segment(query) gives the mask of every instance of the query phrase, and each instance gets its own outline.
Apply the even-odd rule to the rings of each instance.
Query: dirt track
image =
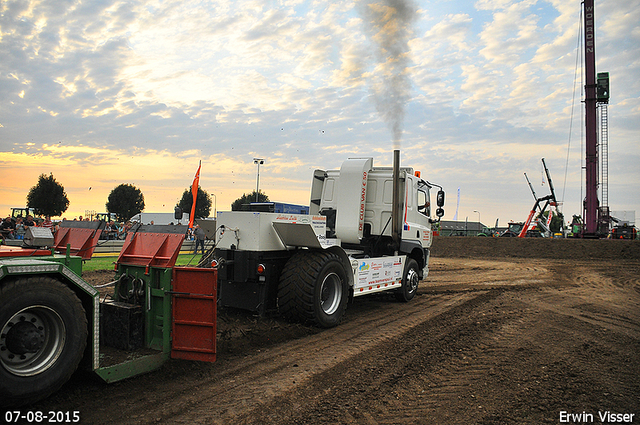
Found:
[[[631,423],[640,423],[640,241],[590,241],[601,245],[582,247],[588,254],[577,252],[579,244],[546,246],[553,241],[528,242],[520,254],[514,241],[500,242],[479,238],[445,238],[435,241],[429,278],[421,283],[417,298],[403,305],[390,296],[359,297],[349,307],[342,325],[325,331],[272,319],[258,319],[240,312],[220,311],[218,341],[218,360],[214,365],[174,360],[157,372],[107,386],[78,373],[60,392],[28,410],[80,410],[82,423],[239,423],[316,424],[339,423],[388,424],[524,424],[561,423],[562,414],[593,414],[593,423],[600,423],[599,412],[634,415]],[[553,258],[537,258],[527,250],[546,253],[556,248]]]

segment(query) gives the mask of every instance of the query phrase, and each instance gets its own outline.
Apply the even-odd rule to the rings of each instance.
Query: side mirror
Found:
[[[436,216],[440,218],[444,216],[444,210],[442,208],[438,208],[436,211]]]
[[[174,219],[179,220],[181,220],[183,216],[183,212],[181,208],[178,206],[176,206],[174,210]]]
[[[443,207],[445,202],[445,193],[443,190],[439,190],[437,193],[437,206],[439,207]]]

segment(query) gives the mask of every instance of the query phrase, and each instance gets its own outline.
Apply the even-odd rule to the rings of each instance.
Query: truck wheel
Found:
[[[287,319],[309,323],[326,328],[334,327],[340,323],[345,310],[348,297],[348,290],[347,275],[339,257],[331,252],[301,251],[293,256],[286,264],[281,275],[278,293],[279,312]]]
[[[88,331],[86,315],[81,302],[72,290],[54,278],[46,276],[26,277],[4,283],[0,288],[0,406],[15,406],[32,403],[47,396],[61,387],[71,376],[77,368],[86,347]]]
[[[408,257],[407,261],[401,287],[395,295],[398,300],[402,302],[407,302],[414,298],[417,292],[418,287],[419,283],[418,264],[414,259]]]

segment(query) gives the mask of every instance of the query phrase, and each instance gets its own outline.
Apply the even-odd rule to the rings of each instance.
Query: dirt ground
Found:
[[[28,410],[80,411],[81,423],[244,424],[487,424],[640,423],[640,241],[596,241],[500,240],[488,238],[435,238],[429,276],[421,282],[417,298],[404,305],[388,295],[355,298],[340,327],[324,330],[285,322],[277,318],[258,318],[240,311],[220,310],[218,321],[218,362],[210,364],[173,360],[155,372],[114,384],[104,384],[80,372],[57,393]],[[605,412],[618,415],[603,420]]]

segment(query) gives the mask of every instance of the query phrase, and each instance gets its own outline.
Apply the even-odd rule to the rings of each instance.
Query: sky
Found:
[[[27,195],[41,174],[52,174],[64,188],[71,204],[62,217],[72,218],[90,211],[104,212],[109,192],[122,183],[136,185],[144,195],[147,212],[171,212],[191,183],[201,160],[200,186],[211,195],[215,211],[228,210],[235,199],[256,189],[257,167],[252,159],[263,158],[258,187],[274,201],[308,205],[313,169],[337,169],[349,157],[374,157],[374,166],[391,166],[393,148],[401,149],[401,164],[421,171],[422,177],[447,191],[444,219],[479,221],[490,226],[525,220],[535,201],[523,173],[527,174],[539,198],[550,193],[540,158],[545,158],[565,218],[582,213],[584,138],[582,48],[580,42],[580,1],[559,0],[321,1],[92,0],[3,0],[0,4],[0,167],[2,179],[0,214],[25,205]],[[640,211],[640,151],[640,0],[596,0],[596,72],[610,72],[608,199],[612,211]]]

